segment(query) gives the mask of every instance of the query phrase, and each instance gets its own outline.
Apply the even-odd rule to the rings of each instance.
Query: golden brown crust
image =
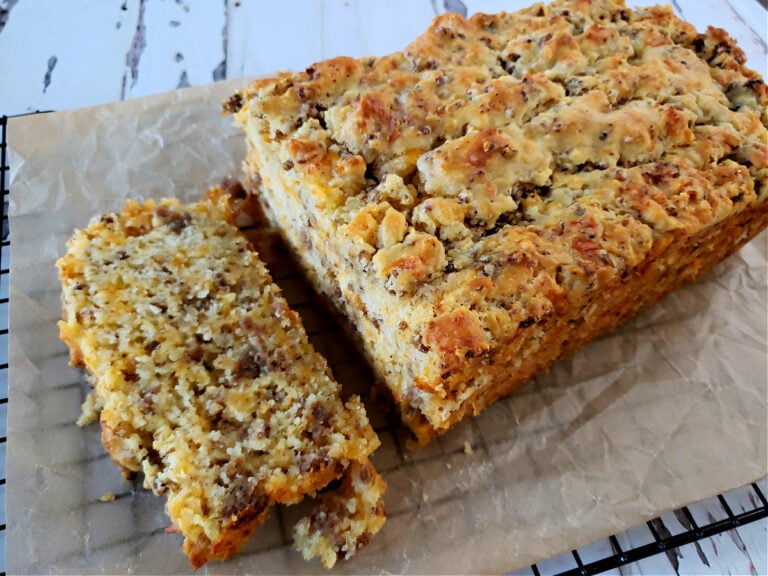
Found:
[[[453,370],[462,367],[467,360],[485,353],[489,348],[482,326],[477,316],[467,308],[462,306],[441,315],[429,322],[424,339],[427,346],[431,347],[435,352],[443,358],[446,369]]]
[[[241,93],[235,120],[248,132],[247,172],[259,175],[260,192],[272,217],[297,252],[313,281],[352,321],[370,361],[399,404],[406,420],[425,438],[445,430],[567,352],[617,324],[595,320],[608,311],[614,290],[627,302],[609,313],[624,320],[656,299],[641,293],[643,280],[655,266],[685,263],[688,280],[710,265],[679,250],[693,238],[706,243],[726,230],[734,244],[716,249],[722,258],[744,239],[734,226],[750,222],[745,238],[765,227],[768,167],[766,87],[759,75],[745,67],[744,54],[723,30],[712,28],[701,34],[665,6],[631,10],[618,0],[560,0],[509,14],[440,17],[401,53],[360,60],[336,59],[314,65],[305,72],[260,81]],[[680,286],[678,280],[660,275],[659,294]],[[574,320],[570,328],[559,326],[557,318]]]
[[[247,209],[247,199],[233,184],[226,190],[212,190],[202,203],[185,205],[173,200],[128,203],[122,212],[98,217],[85,229],[76,231],[58,265],[62,282],[64,311],[60,325],[61,339],[71,347],[73,364],[87,367],[95,387],[80,423],[85,424],[100,410],[103,446],[126,474],[144,473],[146,487],[166,498],[166,511],[184,539],[183,549],[196,569],[211,559],[224,559],[235,553],[268,517],[270,507],[277,503],[295,503],[341,477],[352,463],[363,462],[379,444],[357,396],[344,402],[324,360],[314,351],[296,313],[291,310],[245,237],[236,228],[230,202],[239,210]]]

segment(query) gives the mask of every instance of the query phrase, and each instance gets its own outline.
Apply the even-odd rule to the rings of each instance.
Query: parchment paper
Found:
[[[391,517],[381,533],[355,559],[337,564],[338,573],[494,573],[510,571],[617,532],[666,511],[756,480],[766,474],[767,402],[766,238],[764,234],[699,282],[675,294],[624,327],[562,363],[518,393],[425,448],[408,453],[398,432],[374,405],[370,414],[384,442],[374,458],[389,486],[385,504]],[[181,537],[163,532],[168,523],[161,499],[124,481],[101,449],[97,424],[83,429],[74,425],[86,388],[80,374],[68,366],[67,348],[58,341],[59,289],[54,265],[74,227],[84,227],[94,214],[120,208],[126,198],[177,196],[192,201],[225,176],[239,174],[244,138],[219,115],[219,102],[245,82],[241,80],[89,109],[12,119],[8,127],[11,167],[10,405],[8,418],[7,565],[8,573],[187,573],[192,571],[179,549]],[[212,563],[200,573],[318,573],[319,562],[305,563],[289,544],[291,526],[304,511],[295,507],[277,511],[243,552],[228,563]],[[370,377],[295,275],[278,274],[290,301],[297,303],[310,331],[344,386],[366,391]],[[114,502],[100,502],[99,496],[114,492]]]

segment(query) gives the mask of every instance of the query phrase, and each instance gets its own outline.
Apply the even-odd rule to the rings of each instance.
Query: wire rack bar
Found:
[[[700,531],[698,525],[688,507],[681,508],[681,510],[686,519],[689,524],[691,530],[697,533],[701,532]]]
[[[751,486],[754,492],[756,493],[764,508],[768,508],[768,500],[760,488],[756,483],[752,483]]]
[[[7,159],[7,116],[2,115],[0,119],[0,192],[3,196],[0,200],[0,214],[1,218],[0,239],[2,247],[10,247],[10,242],[8,218],[9,183],[7,177],[10,171]],[[6,259],[5,251],[0,251],[0,278],[9,274],[9,263]],[[9,305],[8,282],[0,282],[4,286],[0,295],[0,304]],[[0,440],[0,452],[4,453],[6,449],[6,422],[2,422],[0,429],[2,436]],[[8,335],[8,318],[6,306],[0,327],[0,335]],[[6,525],[5,506],[3,506],[3,514],[0,518],[0,537],[5,540]],[[6,576],[5,553],[0,551],[0,576]],[[8,383],[8,363],[0,364],[0,375]],[[6,486],[6,479],[4,475],[0,478],[0,486]],[[0,399],[0,405],[8,404],[7,396]]]

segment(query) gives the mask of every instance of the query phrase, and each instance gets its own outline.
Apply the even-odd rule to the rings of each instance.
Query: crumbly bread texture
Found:
[[[60,323],[61,339],[70,346],[72,363],[89,371],[94,390],[84,409],[84,422],[100,412],[103,444],[111,457],[127,474],[143,472],[146,486],[166,499],[166,511],[184,539],[183,548],[195,568],[212,559],[225,559],[237,551],[268,516],[269,507],[277,503],[293,504],[342,477],[350,467],[369,466],[368,457],[379,444],[357,396],[342,403],[339,386],[331,377],[325,360],[312,349],[297,314],[291,310],[250,244],[233,223],[227,194],[213,190],[204,202],[184,206],[175,200],[128,202],[121,213],[104,215],[75,233],[58,265],[63,288],[63,319]],[[380,510],[371,510],[372,520],[380,528]],[[380,485],[371,499],[381,495]]]
[[[348,559],[360,548],[366,545],[372,536],[380,530],[386,519],[383,506],[383,497],[385,490],[385,482],[369,462],[355,462],[347,470],[340,488],[323,494],[319,505],[312,515],[299,521],[294,528],[294,540],[297,547],[302,553],[306,560],[319,556],[325,568],[332,568],[338,559]]]
[[[261,79],[231,97],[223,106],[246,132],[249,148],[245,167],[254,187],[316,285],[351,320],[369,360],[419,439],[425,442],[519,385],[535,374],[702,273],[754,236],[767,222],[766,86],[758,74],[745,67],[745,56],[723,29],[710,28],[702,34],[675,16],[669,6],[629,10],[621,0],[560,0],[509,14],[443,15],[402,52],[379,58],[337,58],[312,65],[303,72]]]

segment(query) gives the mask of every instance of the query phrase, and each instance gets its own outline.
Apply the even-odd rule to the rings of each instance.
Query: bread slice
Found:
[[[766,86],[758,74],[746,68],[744,54],[723,30],[712,28],[700,34],[665,6],[630,10],[619,0],[559,0],[510,14],[442,15],[404,51],[378,58],[337,58],[312,65],[304,71],[258,80],[224,104],[247,135],[246,175],[316,286],[348,320],[378,377],[396,401],[405,422],[424,443],[524,383],[535,374],[702,274],[768,225]]]
[[[326,492],[322,497],[315,511],[310,516],[299,521],[294,528],[294,540],[297,547],[302,552],[305,559],[319,557],[326,568],[332,568],[338,559],[348,559],[360,548],[366,545],[372,536],[380,530],[386,519],[383,504],[383,498],[386,487],[385,482],[370,462],[354,462],[347,470],[341,485],[337,490]]]
[[[86,229],[76,231],[58,264],[63,291],[62,340],[70,346],[72,363],[89,371],[94,395],[86,407],[100,411],[103,444],[112,459],[128,474],[143,472],[147,488],[166,498],[166,511],[184,539],[183,549],[195,569],[210,560],[228,558],[245,543],[275,503],[293,504],[344,476],[348,469],[369,468],[368,457],[380,443],[357,396],[344,402],[324,359],[313,350],[297,314],[292,311],[243,234],[233,224],[227,194],[213,190],[205,201],[184,206],[175,200],[128,202],[122,212],[96,218]],[[381,525],[380,501],[360,513],[375,516],[377,530]]]

